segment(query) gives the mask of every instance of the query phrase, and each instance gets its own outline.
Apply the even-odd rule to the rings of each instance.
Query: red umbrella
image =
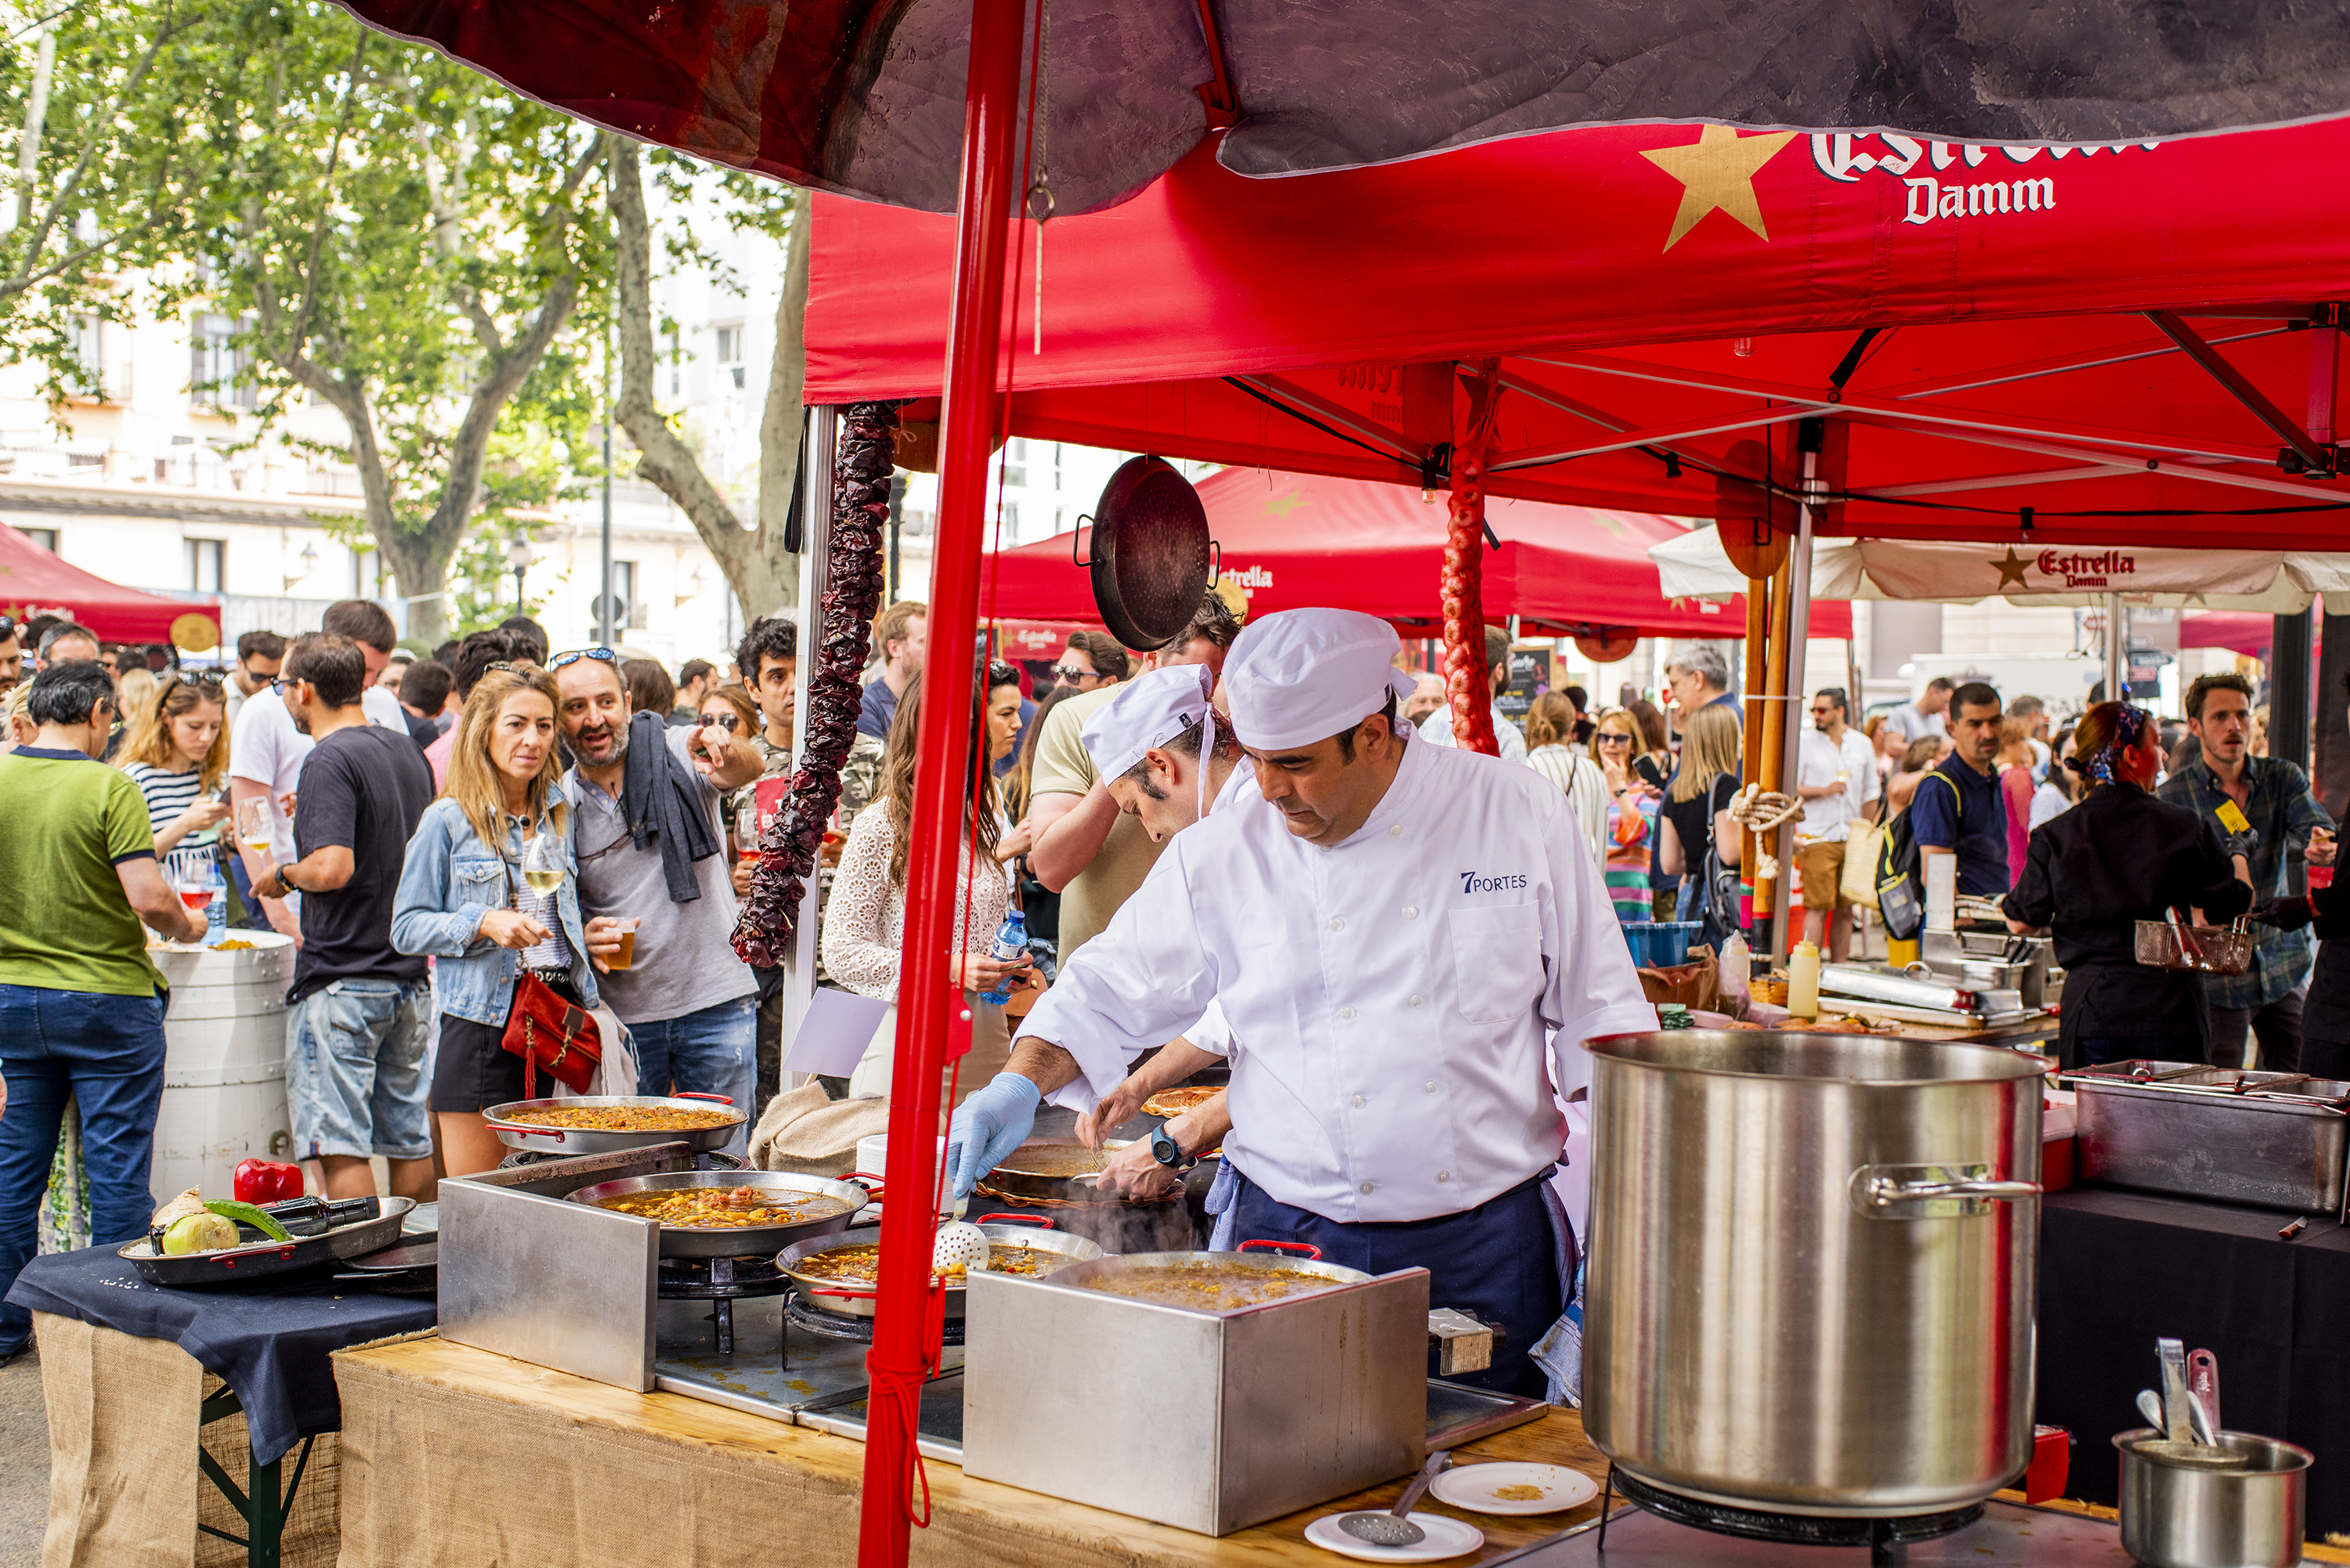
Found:
[[[1352,608],[1390,619],[1408,637],[1434,637],[1440,623],[1440,582],[1447,513],[1399,485],[1250,469],[1226,469],[1201,480],[1198,489],[1221,554],[1222,580],[1243,593],[1251,616],[1308,605]],[[1483,563],[1483,609],[1496,622],[1515,614],[1527,635],[1592,635],[1602,631],[1689,638],[1736,638],[1743,633],[1743,600],[1666,599],[1647,548],[1686,530],[1665,517],[1504,500],[1490,507],[1487,519],[1501,545]],[[1034,620],[1087,621],[1096,618],[1087,570],[1073,562],[1087,552],[1082,530],[985,557],[981,574],[983,615]],[[1850,636],[1850,606],[1840,602],[1815,606],[1812,635],[1834,639]]]
[[[166,642],[196,653],[218,648],[221,639],[217,607],[126,588],[68,564],[15,528],[0,524],[0,610],[20,621],[43,614],[59,615],[88,628],[103,640],[130,643]]]

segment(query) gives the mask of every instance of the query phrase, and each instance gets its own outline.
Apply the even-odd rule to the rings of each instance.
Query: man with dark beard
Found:
[[[718,811],[721,795],[757,779],[764,761],[747,739],[716,725],[669,728],[662,713],[632,714],[618,661],[608,649],[561,653],[548,662],[560,693],[557,720],[577,763],[566,778],[588,947],[599,970],[601,999],[627,1026],[637,1048],[639,1092],[651,1096],[688,1091],[725,1096],[746,1116],[728,1151],[744,1153],[755,1088],[754,1029],[758,983],[730,945],[738,911]],[[629,962],[619,966],[624,921],[635,922]]]

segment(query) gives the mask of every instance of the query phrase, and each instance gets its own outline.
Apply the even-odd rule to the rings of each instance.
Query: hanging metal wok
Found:
[[[1160,649],[1180,634],[1198,614],[1212,576],[1213,550],[1203,506],[1191,484],[1168,462],[1154,456],[1140,456],[1121,464],[1103,492],[1091,525],[1089,565],[1094,600],[1106,628],[1125,647],[1144,652]]]

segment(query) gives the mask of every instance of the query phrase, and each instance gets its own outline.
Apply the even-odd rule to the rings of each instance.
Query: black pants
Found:
[[[2262,1071],[2295,1072],[2302,1070],[2303,1003],[2308,991],[2305,983],[2273,1002],[2248,1009],[2208,1008],[2210,1051],[2207,1060],[2215,1065],[2240,1066],[2248,1030],[2258,1043],[2257,1068]]]

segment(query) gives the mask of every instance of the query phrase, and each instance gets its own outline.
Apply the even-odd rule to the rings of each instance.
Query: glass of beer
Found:
[[[629,970],[632,967],[634,944],[642,919],[636,917],[617,918],[615,923],[619,929],[619,950],[608,961],[608,968],[614,971]]]
[[[234,808],[235,837],[242,847],[265,855],[273,843],[273,826],[268,799],[264,796],[253,796],[235,803]]]

